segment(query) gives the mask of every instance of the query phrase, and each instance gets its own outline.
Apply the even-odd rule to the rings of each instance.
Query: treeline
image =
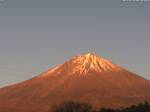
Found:
[[[133,105],[127,108],[121,109],[116,109],[106,108],[102,108],[98,110],[93,110],[92,106],[90,104],[86,103],[75,102],[69,101],[71,102],[65,102],[59,105],[52,107],[54,108],[50,111],[53,112],[150,112],[150,104],[146,101],[143,103],[141,103],[137,105]]]

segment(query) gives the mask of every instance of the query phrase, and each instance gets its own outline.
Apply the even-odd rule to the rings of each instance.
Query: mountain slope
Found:
[[[77,56],[68,61],[61,65],[59,65],[43,73],[38,76],[24,82],[10,86],[0,89],[0,112],[35,112],[33,111],[40,112],[48,112],[53,105],[60,103],[64,101],[71,100],[87,102],[91,103],[95,108],[102,107],[110,107],[117,108],[124,107],[141,102],[146,100],[150,101],[150,82],[147,80],[137,75],[126,70],[119,66],[114,64],[107,60],[93,54],[89,53],[89,54]]]

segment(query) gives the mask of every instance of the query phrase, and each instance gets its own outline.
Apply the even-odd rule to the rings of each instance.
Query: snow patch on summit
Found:
[[[91,53],[88,53],[88,54],[76,56],[74,57],[70,60],[65,62],[64,64],[60,65],[57,66],[49,70],[42,75],[42,77],[48,76],[51,75],[73,75],[75,74],[80,75],[84,75],[84,76],[88,74],[90,72],[97,72],[101,73],[103,72],[118,71],[122,69],[120,67],[101,57]]]
[[[72,64],[69,65],[72,66],[73,66],[73,73],[86,74],[91,71],[100,72],[102,72],[115,71],[120,69],[120,67],[116,66],[118,65],[113,64],[109,61],[93,54],[91,53],[89,53],[87,54],[74,57],[71,61],[67,62]]]

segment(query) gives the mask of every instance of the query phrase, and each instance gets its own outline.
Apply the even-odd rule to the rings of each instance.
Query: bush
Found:
[[[92,110],[92,106],[90,104],[86,103],[74,102],[70,101],[68,102],[64,102],[59,105],[53,107],[52,112],[91,112]]]
[[[93,110],[91,105],[87,103],[74,102],[70,101],[68,102],[64,102],[58,105],[53,107],[51,112],[150,112],[150,104],[147,102],[141,103],[137,105],[133,105],[127,108],[122,109],[118,109],[114,110],[116,109],[106,108],[101,108],[99,111]]]

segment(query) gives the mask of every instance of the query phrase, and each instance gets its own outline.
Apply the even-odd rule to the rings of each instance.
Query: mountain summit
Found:
[[[57,66],[52,69],[48,71],[48,73],[57,72],[55,71],[60,72],[61,69],[66,70],[64,71],[69,73],[67,74],[71,74],[73,75],[75,74],[80,75],[84,75],[84,76],[91,72],[95,72],[100,73],[105,72],[118,71],[122,69],[118,66],[114,64],[108,60],[105,59],[92,53],[88,53],[88,54],[76,56],[71,59],[70,60],[66,62],[62,65]]]
[[[6,87],[0,89],[0,112],[41,112],[49,112],[53,105],[58,104],[64,101],[78,101],[91,103],[95,108],[103,107],[107,107],[118,108],[125,107],[145,101],[145,100],[150,101],[150,84],[149,80],[147,80],[117,65],[112,63],[112,62],[94,54],[88,52],[88,54],[76,56],[62,64],[50,69],[43,73],[29,80],[13,85]]]
[[[113,64],[109,61],[98,56],[91,53],[88,53],[88,54],[77,56],[70,60],[67,64],[73,68],[73,73],[86,74],[89,72],[106,72],[110,71],[119,70],[119,66],[118,68],[117,66]]]

